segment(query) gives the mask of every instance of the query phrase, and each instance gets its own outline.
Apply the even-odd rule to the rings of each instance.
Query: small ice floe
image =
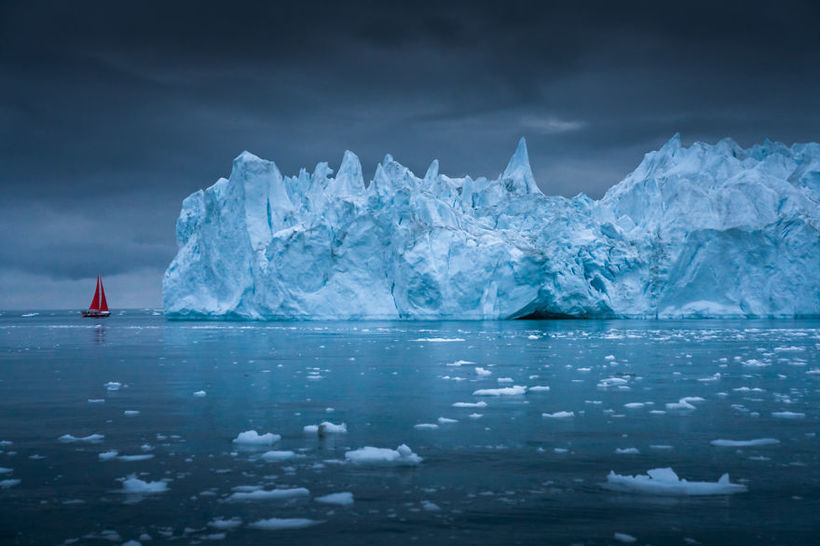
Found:
[[[500,378],[497,378],[497,382],[500,383],[513,383],[514,381],[512,378],[508,377],[504,377]]]
[[[742,365],[746,367],[758,368],[767,367],[771,365],[770,363],[764,362],[755,359],[752,359],[742,362]]]
[[[464,360],[460,360],[450,363],[448,363],[447,366],[456,367],[458,367],[466,365],[473,365],[476,363],[475,362]]]
[[[208,526],[218,530],[230,530],[238,527],[242,525],[242,521],[239,517],[234,517],[230,519],[220,518],[216,518],[208,522]]]
[[[527,338],[529,340],[535,340],[540,339],[540,336],[534,335],[530,334],[532,335],[528,335]]]
[[[805,418],[805,413],[801,412],[781,411],[777,412],[772,412],[772,417],[783,419],[801,419]]]
[[[207,393],[203,390],[200,390],[193,393],[194,398],[195,397],[205,397]]]
[[[14,470],[10,468],[0,467],[0,474],[12,473],[13,471]]]
[[[288,460],[293,458],[297,456],[295,452],[288,450],[281,450],[279,451],[273,450],[264,453],[259,457],[266,462],[279,462]]]
[[[738,440],[718,439],[710,442],[711,445],[719,447],[755,447],[779,444],[779,440],[772,438],[758,438],[760,439],[744,440]]]
[[[108,451],[102,452],[98,454],[98,457],[100,461],[107,461],[115,459],[118,455],[118,451],[116,450],[112,450]]]
[[[457,402],[452,404],[452,407],[463,408],[482,408],[487,406],[487,403],[483,401],[477,402]]]
[[[123,385],[119,382],[110,381],[104,384],[104,386],[107,391],[117,391],[121,389]]]
[[[421,503],[422,507],[423,510],[428,511],[440,511],[441,509],[438,505],[432,502],[427,500],[423,500]]]
[[[621,455],[636,455],[640,454],[640,452],[637,448],[631,447],[629,448],[617,448],[615,449],[615,453]]]
[[[566,419],[573,418],[575,415],[573,411],[560,411],[553,413],[542,413],[542,418],[555,419]]]
[[[281,500],[302,497],[306,497],[310,495],[309,489],[304,488],[290,488],[286,489],[276,489],[270,490],[258,489],[251,491],[238,491],[231,494],[226,501],[233,502],[258,501],[267,500]]]
[[[90,404],[101,404],[105,403],[105,399],[89,399],[86,401]]]
[[[362,465],[382,465],[413,466],[418,465],[423,459],[412,451],[407,445],[402,444],[395,450],[387,448],[379,448],[367,446],[356,450],[347,451],[345,454],[345,459],[353,464]]]
[[[122,493],[138,495],[161,493],[168,491],[169,489],[166,481],[144,481],[137,478],[135,474],[131,474],[122,480],[123,486]]]
[[[124,412],[124,416],[131,417],[137,416],[141,413],[140,412],[139,410],[125,410]]]
[[[136,455],[121,455],[117,456],[117,460],[124,462],[137,462],[147,460],[154,458],[154,454],[138,454]]]
[[[478,367],[474,368],[475,373],[480,376],[487,376],[492,375],[492,372],[482,367]]]
[[[436,421],[440,424],[451,424],[456,423],[459,421],[456,419],[449,418],[443,417],[439,417]]]
[[[0,480],[0,489],[8,489],[12,487],[14,487],[20,484],[22,480],[18,479],[6,479],[4,480]]]
[[[632,403],[628,403],[624,404],[624,407],[630,409],[640,409],[644,407],[645,407],[645,403],[637,402],[630,402]]]
[[[661,450],[669,450],[673,449],[673,445],[663,444],[653,444],[649,446],[650,449]]]
[[[320,503],[342,506],[348,506],[354,504],[354,497],[352,492],[339,492],[317,497],[313,500]]]
[[[303,432],[306,434],[317,434],[320,438],[330,434],[343,434],[347,433],[346,423],[336,424],[326,421],[316,425],[308,425],[303,427]]]
[[[624,533],[615,532],[613,537],[616,541],[624,543],[633,543],[637,540],[634,536]]]
[[[414,428],[420,430],[435,430],[439,428],[439,424],[429,423],[421,423],[414,425]]]
[[[806,371],[805,373],[811,375],[820,375],[820,368],[813,368],[811,369]]]
[[[674,496],[707,495],[724,495],[745,492],[747,487],[741,484],[731,483],[728,474],[723,474],[717,482],[690,482],[684,479],[680,479],[671,468],[658,468],[647,471],[647,475],[638,475],[632,476],[615,474],[612,470],[608,476],[604,487],[610,490],[655,495]]]
[[[99,443],[104,439],[104,435],[98,434],[93,434],[83,437],[76,437],[70,434],[66,434],[58,438],[58,441],[65,443],[76,443],[80,442],[89,443]]]
[[[628,380],[622,378],[616,377],[610,377],[602,379],[598,382],[597,387],[604,389],[616,387],[627,386]]]
[[[615,360],[615,356],[613,355],[607,355],[603,358],[608,361],[612,361]]]
[[[530,392],[546,392],[550,390],[550,386],[537,385],[536,386],[528,387],[527,391]]]
[[[483,417],[483,414],[475,413],[473,413],[467,416],[470,418],[473,419],[479,419]]]
[[[447,342],[463,342],[466,340],[462,338],[420,338],[414,339],[409,341],[416,342],[436,342],[440,343]]]
[[[281,439],[280,435],[272,433],[258,434],[254,429],[240,433],[233,441],[233,443],[245,445],[271,445]]]
[[[527,386],[523,386],[515,385],[517,386],[489,389],[480,389],[473,392],[473,396],[517,396],[526,394],[527,390]]]
[[[697,408],[690,402],[694,401],[692,397],[685,397],[678,400],[678,402],[666,403],[665,406],[668,410],[679,411],[692,411]]]
[[[278,530],[297,529],[304,528],[323,523],[323,521],[304,518],[275,518],[264,519],[253,522],[248,525],[249,528],[260,530]]]

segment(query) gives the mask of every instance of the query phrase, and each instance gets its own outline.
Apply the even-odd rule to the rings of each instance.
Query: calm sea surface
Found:
[[[4,311],[0,322],[0,543],[41,544],[127,542],[333,544],[606,544],[635,537],[637,544],[820,544],[820,321],[607,321],[247,323],[235,322],[170,322],[149,312],[128,311],[97,322],[74,313],[42,311],[33,316]],[[608,473],[637,474],[667,466],[689,481],[715,481],[725,472],[748,492],[707,497],[662,497],[604,489]],[[368,446],[395,449],[404,443],[424,460],[416,466],[356,465],[345,461],[345,452]],[[248,430],[282,435],[272,446],[246,446],[232,441]],[[321,437],[302,428],[325,421],[347,425],[347,433]],[[476,396],[473,391],[517,386],[544,387],[522,395]],[[712,440],[778,439],[779,443],[750,447],[717,447]],[[353,504],[325,504],[315,499],[339,492],[352,492]],[[233,494],[287,489],[278,499]],[[453,403],[481,401],[487,406],[453,407]]]

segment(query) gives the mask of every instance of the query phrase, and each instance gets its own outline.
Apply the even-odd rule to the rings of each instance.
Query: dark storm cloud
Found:
[[[248,2],[6,2],[0,5],[0,168],[3,196],[0,207],[0,282],[13,272],[16,291],[26,271],[57,281],[95,276],[99,269],[110,274],[149,271],[158,278],[174,252],[173,225],[182,197],[229,173],[231,159],[245,148],[276,161],[287,174],[325,159],[337,165],[344,148],[358,152],[368,174],[388,151],[418,173],[438,157],[445,173],[495,176],[502,170],[520,135],[527,137],[535,175],[545,193],[600,195],[676,131],[687,141],[731,136],[746,146],[768,137],[787,142],[817,140],[820,127],[820,9],[815,2],[637,3],[595,2],[308,2]],[[67,294],[60,305],[72,305],[78,294]],[[10,299],[0,285],[0,307]]]

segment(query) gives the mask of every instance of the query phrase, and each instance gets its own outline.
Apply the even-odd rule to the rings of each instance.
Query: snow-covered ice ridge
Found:
[[[638,168],[596,201],[582,194],[570,199],[542,194],[535,183],[523,137],[504,172],[496,179],[452,178],[441,173],[435,160],[421,179],[387,154],[366,187],[359,158],[346,150],[336,176],[325,161],[292,177],[283,176],[275,164],[243,151],[234,161],[231,176],[185,198],[176,228],[178,252],[163,278],[165,316],[180,318],[306,319],[502,319],[526,317],[781,317],[820,316],[820,143],[785,145],[768,141],[744,150],[731,140],[683,147],[677,134],[658,151],[647,153]]]

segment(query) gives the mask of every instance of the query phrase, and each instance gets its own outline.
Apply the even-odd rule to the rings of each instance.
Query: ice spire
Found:
[[[329,181],[327,188],[328,195],[334,195],[340,197],[350,197],[362,195],[364,192],[364,184],[360,160],[353,152],[346,150],[339,168],[337,175]]]
[[[510,180],[514,181],[516,187],[522,187],[519,182],[523,183],[523,187],[524,193],[539,193],[540,191],[536,183],[530,166],[525,138],[522,137],[515,152],[511,158],[501,178],[505,180]]]

